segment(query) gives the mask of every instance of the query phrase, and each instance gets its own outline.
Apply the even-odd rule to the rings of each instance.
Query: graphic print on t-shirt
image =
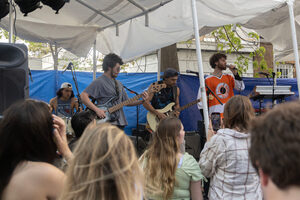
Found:
[[[216,88],[216,93],[218,97],[218,98],[225,99],[228,97],[229,93],[229,87],[227,83],[219,83]]]

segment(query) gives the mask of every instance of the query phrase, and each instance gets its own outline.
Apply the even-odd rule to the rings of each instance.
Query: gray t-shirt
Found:
[[[104,75],[102,75],[95,80],[84,90],[89,96],[93,97],[97,101],[97,105],[100,105],[105,103],[111,99],[112,97],[116,97],[117,93],[116,92],[115,81],[113,80]],[[120,103],[129,99],[127,95],[121,82],[117,80],[116,81],[118,83],[119,93],[119,98],[114,103],[114,105]],[[116,114],[120,117],[115,121],[111,123],[113,124],[122,126],[126,126],[128,124],[126,119],[125,116],[123,109],[121,109],[115,112],[117,112]]]

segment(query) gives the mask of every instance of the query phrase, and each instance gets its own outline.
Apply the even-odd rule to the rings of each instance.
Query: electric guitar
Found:
[[[105,111],[106,115],[107,116],[103,119],[98,118],[97,121],[97,123],[111,122],[117,120],[118,117],[114,114],[117,111],[123,107],[130,104],[135,102],[142,98],[142,94],[139,94],[134,97],[122,102],[118,104],[112,104],[119,98],[117,97],[113,97],[106,102],[106,103],[99,105],[97,105],[98,108]],[[155,92],[159,92],[161,89],[166,88],[166,84],[162,83],[164,84],[153,83],[148,89],[147,92],[150,93]],[[96,116],[96,114],[93,110],[92,113],[93,111]]]
[[[190,107],[196,104],[201,101],[201,98],[200,98],[181,107],[173,110],[173,106],[176,104],[173,102],[169,104],[165,107],[163,109],[159,109],[155,110],[166,115],[167,116],[171,116],[176,117],[176,112],[181,112],[181,111]],[[148,112],[147,115],[147,121],[149,125],[150,128],[154,131],[156,131],[158,123],[160,122],[160,119],[156,116],[158,115],[153,114],[152,112]]]

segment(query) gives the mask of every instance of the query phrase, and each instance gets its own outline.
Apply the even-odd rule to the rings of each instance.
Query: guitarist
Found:
[[[104,57],[103,64],[103,69],[104,73],[90,84],[80,95],[83,103],[90,109],[95,112],[100,119],[105,119],[106,115],[105,111],[100,109],[96,105],[104,104],[115,96],[113,104],[115,105],[129,99],[127,95],[121,82],[116,79],[120,71],[121,67],[123,63],[122,59],[116,54],[110,53]],[[115,119],[114,121],[110,122],[122,129],[128,124],[124,112],[122,108],[114,113]],[[130,104],[129,106],[135,106],[141,104],[148,96],[148,92],[143,92],[143,99]],[[95,99],[97,103],[95,104],[91,102],[90,98]]]
[[[178,109],[180,107],[179,102],[179,97],[180,91],[176,84],[179,74],[177,71],[171,68],[169,68],[164,72],[163,79],[164,80],[157,82],[160,83],[165,83],[167,87],[162,89],[158,92],[149,94],[149,98],[143,103],[143,106],[149,111],[154,114],[160,119],[162,119],[166,117],[166,115],[157,111],[156,109],[161,109],[165,107],[169,104],[173,102],[175,102],[175,104],[174,109]],[[176,112],[177,117],[179,116],[179,112]]]

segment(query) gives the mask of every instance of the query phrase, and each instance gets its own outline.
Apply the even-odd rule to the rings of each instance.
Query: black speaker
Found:
[[[195,131],[186,131],[185,134],[185,151],[190,154],[197,160],[199,160],[200,155],[201,151],[201,141],[199,133]]]
[[[29,97],[29,92],[28,69],[28,51],[27,47],[23,44],[18,44],[0,43],[0,116],[5,109],[18,100],[25,99]]]

